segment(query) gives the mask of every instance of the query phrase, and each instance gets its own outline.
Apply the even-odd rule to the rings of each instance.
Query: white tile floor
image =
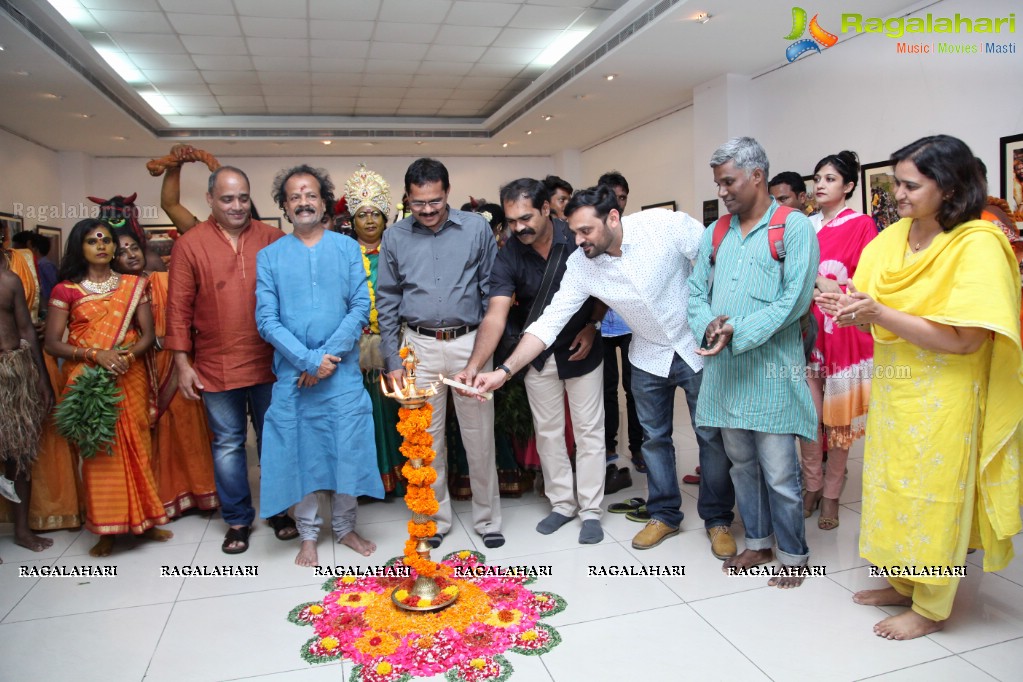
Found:
[[[472,529],[469,503],[456,503],[457,522],[442,549],[476,548],[492,562],[553,566],[553,577],[541,577],[534,587],[566,597],[569,608],[548,621],[559,629],[564,642],[547,655],[532,658],[509,653],[515,680],[553,682],[679,679],[708,680],[848,680],[925,681],[1018,680],[1023,678],[1023,559],[999,574],[982,574],[980,554],[969,556],[970,573],[961,586],[952,618],[944,631],[912,642],[890,642],[873,636],[871,625],[895,610],[858,606],[850,601],[851,591],[875,584],[857,550],[862,446],[853,451],[838,530],[819,531],[814,516],[806,526],[812,564],[826,566],[828,576],[810,579],[800,589],[785,591],[766,587],[766,578],[727,577],[711,554],[696,509],[696,486],[683,485],[684,532],[650,551],[635,551],[629,542],[641,526],[612,513],[604,516],[605,540],[597,545],[577,545],[578,521],[547,537],[533,530],[550,506],[534,494],[503,502],[506,546],[488,551]],[[120,539],[110,560],[98,561],[87,556],[94,537],[84,531],[51,533],[55,547],[38,555],[13,545],[10,524],[0,528],[0,680],[151,681],[257,680],[264,682],[347,680],[349,663],[309,667],[297,653],[310,634],[284,619],[292,606],[319,598],[324,579],[292,564],[298,543],[279,543],[265,525],[258,526],[247,554],[230,557],[219,550],[225,526],[215,517],[188,516],[168,526],[176,535],[167,545]],[[408,512],[400,501],[362,505],[358,530],[378,543],[378,554],[368,560],[323,538],[319,548],[321,563],[368,566],[401,553]],[[117,564],[116,578],[19,578],[20,566]],[[158,577],[160,565],[259,565],[259,577]],[[586,576],[587,566],[683,564],[686,576],[657,578]],[[697,463],[697,449],[687,417],[676,417],[679,473],[689,473]],[[634,474],[635,486],[609,497],[605,504],[645,494],[645,477]],[[1015,544],[1023,554],[1023,536]]]

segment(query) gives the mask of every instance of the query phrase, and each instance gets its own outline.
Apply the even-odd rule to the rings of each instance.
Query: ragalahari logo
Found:
[[[819,15],[815,14],[809,23],[808,30],[811,38],[800,38],[807,30],[807,12],[799,7],[792,7],[792,30],[784,39],[794,41],[786,50],[786,59],[791,63],[803,55],[812,51],[820,53],[822,47],[826,49],[838,43],[838,37],[822,28],[818,23]]]

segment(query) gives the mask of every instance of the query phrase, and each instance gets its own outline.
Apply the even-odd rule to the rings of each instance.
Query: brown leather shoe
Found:
[[[632,542],[632,547],[640,550],[653,548],[660,544],[662,541],[679,533],[681,529],[673,528],[658,520],[652,519],[646,525],[634,538]]]
[[[736,556],[737,550],[736,542],[731,534],[728,526],[719,525],[707,529],[707,533],[711,541],[711,549],[714,556],[720,560],[724,560]]]

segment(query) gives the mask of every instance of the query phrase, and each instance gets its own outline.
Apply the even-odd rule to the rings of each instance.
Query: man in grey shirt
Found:
[[[428,541],[436,549],[452,526],[452,513],[447,484],[447,454],[445,427],[449,388],[437,380],[438,375],[452,376],[464,368],[472,352],[477,328],[482,320],[489,297],[489,279],[498,248],[488,223],[480,215],[451,209],[447,203],[450,189],[448,171],[438,160],[422,158],[410,164],[404,179],[411,216],[396,223],[383,233],[378,268],[376,299],[381,337],[381,351],[392,381],[403,382],[404,372],[397,350],[405,341],[412,344],[420,360],[418,372],[421,386],[437,381],[438,393],[429,400],[434,410],[430,431],[437,456],[433,463],[438,475],[433,487],[438,501],[437,534]],[[485,546],[491,548],[503,546],[494,436],[494,402],[485,402],[453,392],[454,404],[469,465],[474,529],[481,535]],[[491,370],[492,360],[487,360],[485,371]]]

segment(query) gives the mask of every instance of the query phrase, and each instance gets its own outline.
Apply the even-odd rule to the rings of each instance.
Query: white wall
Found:
[[[250,177],[252,199],[262,217],[282,217],[281,213],[271,198],[272,179],[281,169],[304,163],[327,169],[337,188],[336,195],[343,193],[345,182],[364,162],[368,168],[381,174],[391,185],[392,203],[400,202],[403,191],[404,174],[413,157],[218,157],[222,164],[237,166]],[[542,177],[554,171],[551,157],[437,157],[449,170],[451,187],[450,202],[456,208],[468,201],[470,196],[497,202],[499,186],[520,177]],[[145,168],[146,158],[99,158],[93,160],[89,193],[102,198],[139,192],[136,203],[143,215],[142,224],[157,224],[170,222],[159,208],[159,196],[162,179],[151,177]],[[187,164],[182,174],[182,204],[202,220],[210,214],[205,197],[208,171],[203,164]],[[146,211],[156,211],[157,219],[145,219]]]
[[[675,200],[679,209],[697,215],[698,202],[693,199],[690,164],[694,139],[692,106],[658,119],[582,152],[581,157],[582,183],[572,183],[576,189],[592,186],[603,173],[613,169],[619,171],[629,183],[630,191],[627,213],[638,211],[641,206]]]
[[[50,216],[55,212],[59,212],[59,165],[57,153],[0,129],[0,157],[3,161],[0,179],[0,212],[21,214],[24,218],[25,229],[34,229],[36,223],[61,227],[71,223]]]
[[[1023,69],[1023,15],[1019,15],[1017,34],[992,34],[994,42],[1016,42],[1017,54],[897,54],[897,40],[876,34],[843,37],[837,45],[750,82],[750,100],[757,111],[749,131],[765,146],[771,161],[771,174],[790,169],[807,176],[822,157],[848,148],[858,153],[862,164],[883,161],[901,147],[926,135],[944,133],[960,138],[986,163],[991,194],[999,194],[999,138],[1023,132],[1023,90],[1018,86]],[[1020,9],[1018,2],[995,0],[982,3],[948,0],[925,8],[918,14],[1004,17]],[[947,41],[952,42],[976,42],[986,34],[926,34],[901,39],[913,42]],[[860,210],[856,194],[849,204]]]

